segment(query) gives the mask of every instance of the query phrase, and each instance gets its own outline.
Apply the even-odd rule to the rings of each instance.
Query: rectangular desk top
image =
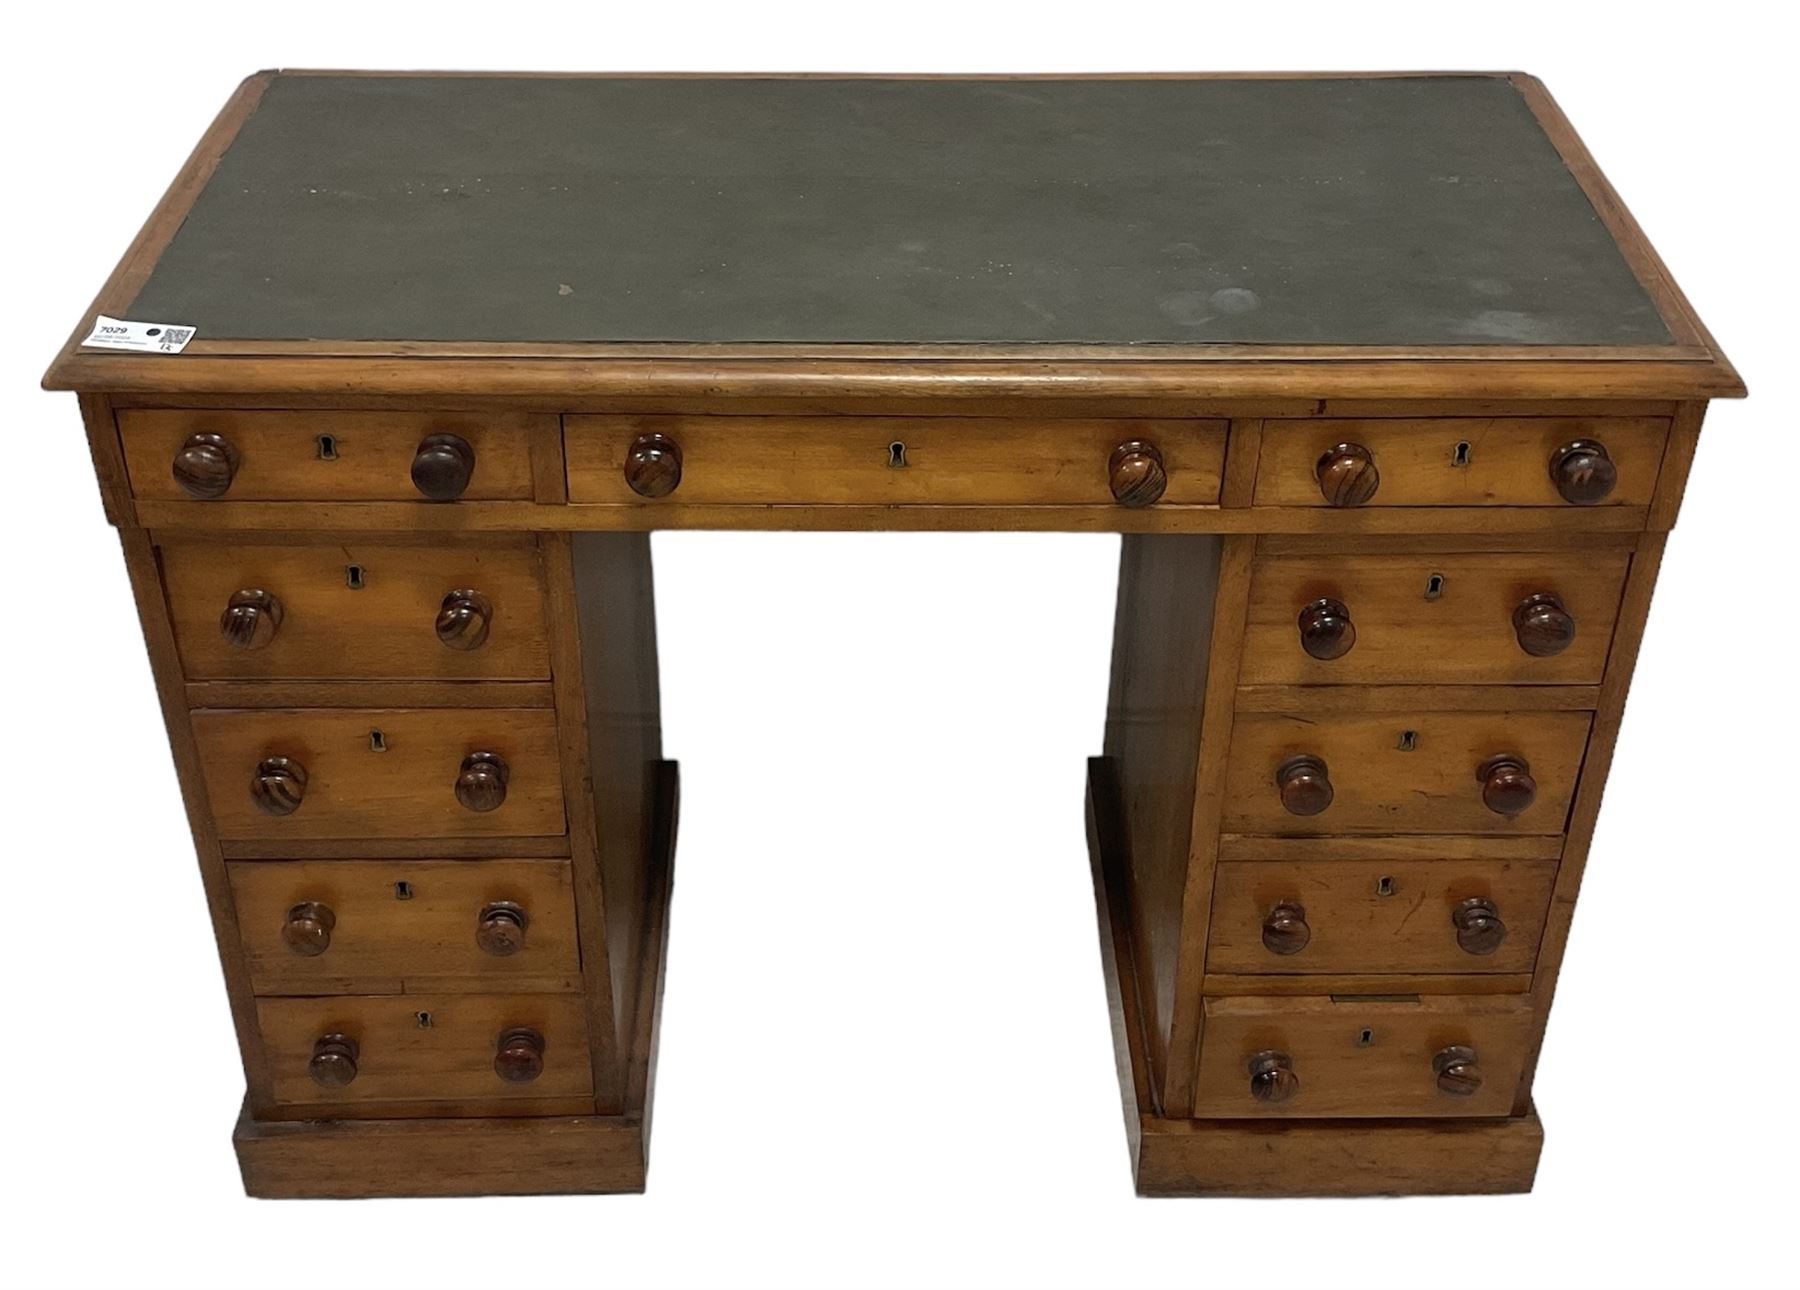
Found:
[[[198,329],[189,353],[171,359],[66,350],[46,383],[83,388],[198,389],[299,388],[343,378],[349,358],[715,359],[1011,362],[1056,358],[1099,364],[1335,361],[1539,364],[1561,360],[1644,364],[1611,370],[1610,393],[1671,396],[1738,392],[1732,374],[1541,87],[1528,77],[1499,75],[1090,78],[697,77],[266,73],[245,82],[93,311]]]

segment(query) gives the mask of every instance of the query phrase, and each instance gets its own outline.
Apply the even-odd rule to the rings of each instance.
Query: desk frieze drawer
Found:
[[[1226,833],[1289,835],[1387,833],[1499,833],[1553,835],[1563,831],[1591,726],[1591,712],[1575,711],[1394,712],[1310,715],[1297,712],[1239,712],[1232,728],[1223,825]]]
[[[1195,1118],[1496,1117],[1510,1114],[1528,1048],[1532,1013],[1526,1000],[1500,996],[1340,998],[1219,997],[1207,999],[1194,1109]]]
[[[1443,860],[1227,862],[1217,868],[1207,949],[1208,971],[1229,974],[1531,973],[1558,868],[1557,861]]]
[[[135,409],[119,411],[117,421],[133,495],[155,501],[530,501],[534,496],[530,441],[534,429],[553,436],[555,417],[500,413],[440,413],[397,411],[283,411]]]
[[[497,860],[357,860],[232,862],[227,866],[238,926],[254,991],[261,995],[485,990],[578,991],[581,984],[571,866],[567,859]]]
[[[1242,684],[1598,684],[1602,676],[1629,560],[1628,552],[1612,549],[1591,551],[1422,555],[1318,555],[1263,557],[1256,562],[1250,594],[1241,680]]]
[[[904,417],[675,417],[571,416],[563,418],[569,501],[584,504],[1080,506],[1213,506],[1219,503],[1227,424],[1224,420],[1101,419],[1041,421],[996,418]]]
[[[1504,417],[1480,418],[1266,420],[1253,492],[1254,505],[1308,507],[1401,507],[1496,506],[1528,507],[1645,506],[1650,502],[1660,467],[1669,421],[1652,417]]]
[[[205,709],[191,713],[203,780],[219,836],[226,840],[560,836],[566,829],[553,711],[546,709]]]
[[[276,1106],[327,1118],[367,1115],[443,1114],[446,1103],[471,1114],[506,1114],[509,1103],[518,1112],[568,1113],[570,1102],[592,1098],[592,1072],[583,1001],[577,994],[411,994],[322,998],[258,998],[256,1006]]]
[[[241,543],[165,540],[159,547],[169,611],[188,679],[309,679],[546,680],[550,674],[544,586],[536,546],[508,534],[489,538],[428,545],[356,540],[327,544]]]

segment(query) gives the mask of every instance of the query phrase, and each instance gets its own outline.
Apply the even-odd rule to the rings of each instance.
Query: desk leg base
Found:
[[[1125,845],[1116,768],[1108,757],[1089,760],[1087,807],[1088,832],[1108,1001],[1135,1185],[1139,1195],[1267,1197],[1518,1193],[1531,1190],[1543,1141],[1542,1127],[1535,1110],[1504,1120],[1367,1119],[1270,1122],[1168,1119],[1157,1114],[1150,1085],[1129,919]]]
[[[286,1121],[256,1121],[245,1106],[233,1138],[247,1195],[270,1199],[460,1196],[643,1192],[646,1183],[650,1119],[664,975],[679,797],[678,764],[668,760],[657,765],[654,787],[656,823],[648,861],[645,931],[639,961],[638,997],[624,1114],[607,1116]]]

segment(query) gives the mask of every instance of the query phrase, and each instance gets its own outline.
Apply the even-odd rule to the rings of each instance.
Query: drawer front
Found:
[[[661,436],[679,457],[679,480],[656,504],[831,505],[1118,505],[1110,481],[1113,454],[1123,444],[1149,443],[1159,455],[1166,483],[1157,506],[1218,504],[1227,424],[1218,420],[1080,420],[1026,421],[991,418],[842,418],[570,416],[564,419],[569,498],[573,503],[645,504],[626,477],[635,449],[647,436]]]
[[[531,543],[502,539],[489,542],[450,542],[421,546],[355,540],[327,545],[241,544],[168,541],[160,547],[167,598],[186,675],[191,679],[424,679],[546,680],[550,675],[544,589],[537,551]]]
[[[1323,490],[1335,484],[1342,504],[1375,487],[1360,504],[1373,507],[1514,506],[1571,507],[1551,475],[1552,460],[1567,444],[1600,443],[1615,477],[1609,492],[1591,505],[1647,506],[1659,471],[1668,422],[1661,418],[1435,418],[1431,419],[1366,419],[1270,420],[1264,423],[1253,503],[1260,506],[1324,507],[1331,505]],[[1340,444],[1365,450],[1367,462],[1330,472],[1322,485],[1320,461]]]
[[[1230,833],[1289,835],[1348,833],[1470,833],[1557,834],[1563,831],[1592,720],[1589,712],[1430,712],[1308,716],[1289,713],[1239,713],[1233,722],[1223,831]]]
[[[1409,1000],[1338,998],[1219,998],[1207,999],[1194,1110],[1195,1118],[1432,1117],[1509,1115],[1529,1042],[1531,1012],[1525,1000],[1502,997],[1427,997]]]
[[[475,1105],[592,1096],[592,1073],[583,1002],[578,994],[444,994],[321,998],[262,998],[256,1004],[276,1104],[283,1106],[329,1108],[329,1115],[354,1114],[358,1104],[414,1103],[423,1115],[436,1103]],[[540,1067],[533,1075],[529,1038],[514,1035],[524,1029],[541,1038]]]
[[[565,827],[554,714],[550,709],[309,709],[219,710],[196,710],[191,717],[212,812],[221,838],[230,840],[561,835]]]
[[[467,481],[456,500],[531,500],[534,494],[528,441],[535,419],[546,436],[554,435],[555,418],[524,415],[366,411],[125,410],[117,418],[133,494],[145,500],[250,501],[428,501],[414,479],[414,466],[427,439],[442,435],[456,436],[467,449]],[[452,450],[440,446],[428,452],[421,468],[436,486],[448,488],[461,478]],[[207,480],[209,496],[196,496],[176,480],[177,458],[182,458],[185,478]],[[194,436],[214,437],[194,446]]]
[[[1621,550],[1591,552],[1424,555],[1363,555],[1266,557],[1257,561],[1252,580],[1241,680],[1244,684],[1418,683],[1509,684],[1599,684],[1630,558]]]
[[[333,860],[313,861],[230,862],[227,869],[253,988],[258,994],[424,993],[436,990],[576,991],[581,985],[571,869],[568,860]]]
[[[1207,949],[1208,971],[1233,974],[1531,973],[1558,868],[1556,861],[1430,860],[1332,861],[1297,862],[1227,862],[1217,868]]]

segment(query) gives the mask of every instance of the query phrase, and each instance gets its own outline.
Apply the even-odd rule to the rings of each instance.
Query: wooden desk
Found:
[[[1090,765],[1089,823],[1103,955],[1137,1188],[1144,1193],[1262,1195],[1517,1191],[1531,1186],[1542,1138],[1530,1085],[1657,569],[1710,399],[1745,391],[1542,86],[1526,75],[1092,78],[550,77],[260,73],[229,102],[45,378],[78,393],[107,513],[122,536],[217,934],[249,1090],[236,1138],[247,1190],[267,1197],[635,1190],[643,1186],[676,820],[676,770],[661,749],[649,531],[661,528],[1118,531],[1124,535],[1106,748]],[[99,315],[198,329],[181,354],[118,354],[79,344]]]

